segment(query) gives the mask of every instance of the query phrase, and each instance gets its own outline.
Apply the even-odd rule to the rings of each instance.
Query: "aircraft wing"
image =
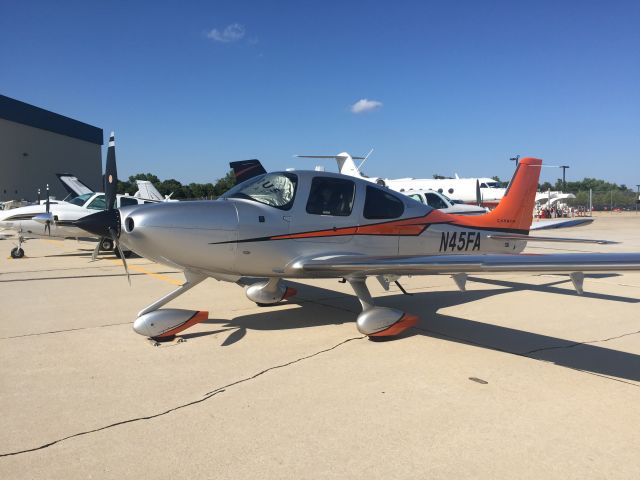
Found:
[[[640,270],[640,253],[578,254],[542,254],[538,255],[520,254],[446,255],[416,256],[391,256],[330,255],[296,261],[289,267],[295,272],[314,273],[321,276],[336,277],[345,276],[402,275],[416,275],[474,273],[530,272],[549,273],[598,272],[611,272]]]
[[[56,176],[58,177],[66,191],[73,196],[77,196],[89,193],[93,193],[94,191],[75,176],[76,175],[65,173],[57,173]]]

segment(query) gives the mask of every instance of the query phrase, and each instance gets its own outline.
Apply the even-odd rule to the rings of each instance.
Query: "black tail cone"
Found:
[[[118,210],[114,209],[98,212],[81,218],[73,222],[75,226],[99,237],[111,237],[111,231],[116,232],[116,237],[120,237],[120,215]]]

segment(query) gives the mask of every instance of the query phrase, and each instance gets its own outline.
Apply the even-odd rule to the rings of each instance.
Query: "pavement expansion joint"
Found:
[[[557,366],[603,378],[604,379],[614,381],[635,387],[640,389],[640,384],[603,374],[565,365],[561,365],[542,358],[536,358],[533,354],[537,352],[556,349],[569,349],[577,346],[601,343],[633,335],[639,334],[640,330],[623,334],[616,336],[603,339],[581,342],[577,342],[566,345],[549,347],[543,347],[525,352],[519,352],[506,350],[495,346],[474,341],[470,339],[455,336],[442,332],[425,328],[414,326],[413,329],[436,335],[445,338],[449,338],[464,343],[496,351],[547,363],[551,363]]]
[[[288,362],[270,367],[260,371],[253,375],[230,383],[212,390],[206,393],[200,398],[177,406],[155,414],[127,419],[89,430],[76,433],[44,444],[36,447],[5,453],[0,453],[0,458],[24,454],[44,449],[65,441],[78,437],[98,432],[126,424],[147,420],[151,420],[168,414],[203,402],[219,394],[223,393],[228,389],[232,387],[255,379],[271,371],[288,367],[295,364],[331,351],[355,340],[361,340],[368,337],[366,335],[348,338],[330,347],[296,359]]]

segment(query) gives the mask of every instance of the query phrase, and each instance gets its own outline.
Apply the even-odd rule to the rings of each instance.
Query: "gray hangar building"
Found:
[[[61,200],[68,194],[56,176],[57,173],[71,173],[94,190],[102,190],[102,158],[103,130],[87,124],[2,95],[0,95],[0,201],[17,200],[35,201],[37,197],[37,190],[41,189],[41,198],[45,198],[46,183],[50,185],[50,194]]]

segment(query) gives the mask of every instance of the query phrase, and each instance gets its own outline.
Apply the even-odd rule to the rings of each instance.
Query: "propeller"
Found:
[[[50,216],[50,201],[49,184],[47,184],[46,187],[46,212],[48,217]],[[51,219],[47,218],[45,225],[45,232],[49,231],[48,232],[49,237],[51,234]]]
[[[51,236],[51,224],[54,220],[54,218],[50,211],[49,185],[47,183],[46,190],[47,194],[46,201],[46,212],[38,214],[33,217],[33,220],[38,222],[44,224],[44,232]],[[40,194],[40,190],[38,190],[38,197]]]
[[[482,204],[482,196],[479,181],[480,180],[476,180],[476,198],[477,206],[481,206]]]
[[[129,284],[131,285],[130,275],[125,257],[120,245],[119,238],[121,225],[120,218],[120,214],[116,206],[117,180],[117,171],[115,151],[115,134],[111,131],[108,146],[104,180],[105,200],[105,207],[104,211],[83,217],[75,222],[76,226],[93,234],[99,237],[98,243],[92,254],[92,261],[96,260],[103,238],[109,238],[112,240],[121,260],[122,260]]]

